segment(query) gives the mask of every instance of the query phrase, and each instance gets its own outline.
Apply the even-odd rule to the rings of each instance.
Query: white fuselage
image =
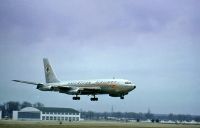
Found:
[[[94,94],[108,94],[111,96],[116,96],[125,95],[129,92],[136,88],[135,84],[127,80],[123,79],[96,79],[94,80],[79,80],[65,81],[57,83],[48,83],[47,87],[48,86],[52,88],[60,86],[65,87],[65,86],[68,87],[75,88],[71,90],[67,90],[62,92],[59,90],[51,90],[54,91],[59,91],[59,92],[68,94],[73,95],[90,95],[92,92],[89,90],[85,90],[78,92],[76,90],[78,87],[79,89],[83,87],[86,88],[92,88],[94,87],[99,88],[99,91],[94,92]]]

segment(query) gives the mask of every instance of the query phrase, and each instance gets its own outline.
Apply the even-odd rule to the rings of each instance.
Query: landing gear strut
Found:
[[[124,99],[124,95],[122,95],[121,94],[120,99]]]
[[[73,100],[80,100],[80,97],[76,95],[77,96],[73,97]]]
[[[98,99],[99,98],[95,97],[95,94],[94,97],[90,98],[91,101],[98,101]]]

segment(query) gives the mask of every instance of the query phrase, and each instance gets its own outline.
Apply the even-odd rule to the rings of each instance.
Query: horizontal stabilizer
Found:
[[[11,80],[15,82],[30,84],[35,85],[42,84],[40,83],[32,82],[28,81],[16,80]]]

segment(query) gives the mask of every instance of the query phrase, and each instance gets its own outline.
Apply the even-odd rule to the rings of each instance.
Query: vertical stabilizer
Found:
[[[44,69],[46,81],[46,83],[56,83],[60,81],[56,78],[56,75],[55,75],[51,66],[47,58],[44,58],[43,61],[44,65]]]

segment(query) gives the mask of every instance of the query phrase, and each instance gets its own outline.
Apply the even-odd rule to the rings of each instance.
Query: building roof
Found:
[[[21,108],[20,112],[39,112],[40,110],[36,108],[32,107],[26,107],[22,109]]]
[[[70,113],[78,113],[80,112],[76,110],[71,108],[64,108],[50,107],[38,107],[36,108],[43,112],[56,112],[65,113],[63,112],[67,113],[65,112]]]

